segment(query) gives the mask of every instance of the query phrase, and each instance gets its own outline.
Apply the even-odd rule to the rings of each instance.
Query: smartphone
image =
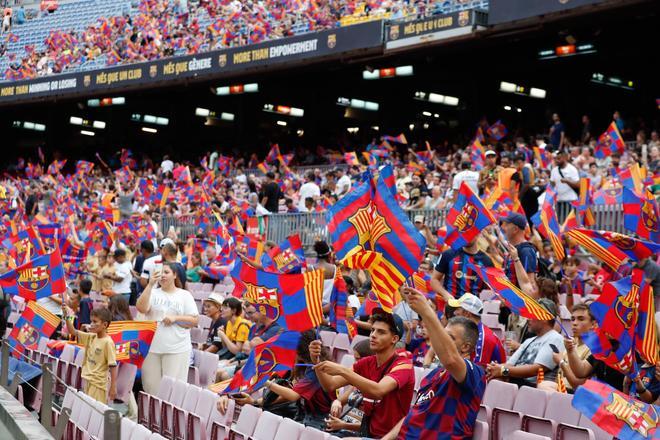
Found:
[[[242,398],[246,397],[241,393],[236,393],[234,394],[230,394],[230,397],[234,399]]]
[[[550,347],[554,353],[558,353],[560,352],[556,345],[552,344],[549,344]]]

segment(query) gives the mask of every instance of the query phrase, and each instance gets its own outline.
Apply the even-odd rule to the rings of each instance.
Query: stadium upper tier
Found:
[[[198,4],[184,1],[144,0],[129,2],[121,0],[80,0],[61,4],[54,13],[27,11],[27,17],[34,17],[19,25],[15,10],[13,27],[0,38],[0,82],[40,77],[58,73],[99,69],[107,66],[146,61],[177,55],[192,54],[229,47],[235,47],[347,25],[373,19],[402,20],[477,8],[487,9],[489,0],[429,0],[413,2],[398,0],[374,0],[363,2],[344,0],[265,0],[258,2],[241,2],[237,0],[201,0]]]

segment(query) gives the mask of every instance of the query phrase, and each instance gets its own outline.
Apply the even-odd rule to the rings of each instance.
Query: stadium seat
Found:
[[[197,405],[201,392],[201,388],[194,386],[188,386],[185,396],[182,403],[173,407],[173,422],[172,431],[166,430],[168,431],[163,430],[163,434],[168,437],[172,436],[176,440],[181,440],[185,438],[187,429],[188,414],[194,411]]]
[[[152,431],[158,431],[160,427],[161,415],[161,403],[169,399],[172,393],[175,381],[172,377],[167,376],[163,376],[156,395],[152,396],[142,391],[139,392],[138,397],[138,421],[139,423],[149,427]]]
[[[483,305],[483,309],[482,313],[485,314],[493,314],[498,315],[500,311],[500,309],[501,301],[497,300],[491,300],[487,301],[484,301]]]
[[[212,413],[217,413],[216,404],[218,397],[216,394],[207,389],[202,389],[201,391],[196,405],[194,411],[188,412],[187,417],[186,430],[188,439],[205,440],[210,437],[207,428],[210,430],[210,426],[209,422],[212,416]]]
[[[504,409],[512,409],[518,391],[518,387],[514,384],[497,380],[491,380],[487,385],[477,419],[489,423],[492,419],[492,409],[496,407]]]
[[[499,323],[499,319],[498,315],[490,314],[483,314],[481,318],[483,324],[492,329],[493,328],[503,328],[502,324]]]
[[[321,338],[321,340],[324,346],[328,347],[332,347],[332,345],[337,334],[337,333],[325,330],[321,330],[319,333]]]
[[[327,440],[330,434],[321,431],[314,428],[309,427],[305,427],[301,432],[299,440]]]
[[[131,432],[130,440],[149,440],[152,434],[147,428],[141,425],[136,425]]]
[[[211,318],[205,315],[199,315],[198,320],[199,318],[198,327],[200,328],[207,331],[208,333],[208,330],[211,326],[213,322]],[[208,292],[205,292],[206,296],[207,298],[208,296]]]
[[[487,423],[483,421],[479,420],[475,420],[475,424],[473,432],[473,440],[489,440],[489,428]]]
[[[167,437],[171,437],[173,433],[173,416],[174,408],[182,405],[187,393],[190,384],[177,380],[176,380],[172,389],[172,393],[167,401],[163,401],[161,404],[161,417],[159,429],[152,429],[152,431],[159,432]]]
[[[303,425],[300,424],[291,419],[286,418],[281,421],[278,427],[276,434],[273,440],[285,440],[298,439],[303,428]]]
[[[240,414],[235,426],[231,427],[229,431],[230,437],[244,439],[242,440],[247,440],[253,433],[257,423],[262,413],[262,410],[251,405],[243,406]]]
[[[526,432],[519,430],[514,431],[505,438],[508,440],[552,440],[548,437],[542,436],[535,434]]]
[[[332,356],[336,362],[341,362],[343,356],[348,354],[352,354],[352,351],[350,341],[348,335],[344,333],[337,333],[333,342],[332,349]]]
[[[122,417],[120,424],[120,439],[130,439],[133,431],[138,425],[126,417]]]
[[[549,395],[545,413],[543,417],[534,416],[525,414],[522,421],[522,430],[548,437],[554,438],[556,431],[557,424],[560,423],[571,425],[578,425],[580,413],[571,406],[572,399],[572,395],[562,393],[554,392]]]
[[[123,362],[119,364],[116,382],[116,399],[125,403],[129,402],[138,368],[136,365]]]
[[[197,348],[200,348],[202,343],[203,345],[206,341],[208,332],[203,329],[198,327],[190,328],[191,332],[191,338],[194,348],[196,343],[197,344]]]
[[[223,416],[217,409],[211,412],[207,427],[208,438],[211,440],[222,440],[227,438],[231,427],[234,414],[236,408],[234,400],[230,399],[228,405],[226,413]]]
[[[520,429],[523,415],[542,416],[545,412],[547,400],[547,392],[527,386],[524,386],[519,389],[513,406],[511,410],[495,407],[492,411],[492,417],[490,424],[493,440],[501,440],[505,438],[514,431]]]
[[[267,411],[264,411],[261,415],[255,427],[254,432],[250,438],[254,440],[273,440],[277,432],[279,426],[283,418]]]

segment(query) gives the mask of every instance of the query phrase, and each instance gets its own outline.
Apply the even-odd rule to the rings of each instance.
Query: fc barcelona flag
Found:
[[[108,328],[107,332],[115,344],[117,361],[135,364],[140,369],[144,360],[147,355],[158,324],[154,321],[112,321]]]
[[[445,244],[450,246],[454,249],[460,249],[476,239],[481,231],[490,225],[496,223],[496,219],[490,210],[486,208],[484,204],[464,181],[459,190],[459,194],[456,202],[447,215],[446,226],[447,224],[447,232]]]
[[[572,203],[580,217],[579,219],[583,226],[592,226],[596,223],[590,206],[593,204],[593,196],[590,179],[586,178],[580,178],[580,191],[578,200]]]
[[[50,338],[60,324],[61,319],[33,301],[29,301],[25,309],[15,324],[8,338],[10,345],[21,354],[25,348],[33,350],[37,348],[41,336]]]
[[[0,276],[0,288],[1,286],[6,294],[20,296],[28,300],[35,300],[66,292],[66,285],[63,266],[59,251],[40,256],[23,265]]]
[[[227,387],[221,394],[228,394],[244,392],[251,393],[264,385],[269,378],[273,374],[281,375],[286,372],[291,370],[295,366],[297,355],[297,347],[300,337],[300,333],[296,331],[285,331],[254,347],[242,369],[237,372]]]
[[[337,268],[330,299],[329,322],[332,327],[338,332],[348,334],[351,340],[357,333],[357,328],[354,319],[354,313],[348,302],[348,294],[346,284],[340,270]]]
[[[344,153],[344,159],[347,164],[352,166],[353,165],[360,165],[356,152],[352,151],[354,152],[350,152]]]
[[[645,239],[649,239],[656,243],[660,243],[660,214],[657,202],[653,196],[647,191],[644,196],[640,196],[624,186],[623,191],[624,227]]]
[[[30,226],[25,229],[20,231],[16,234],[11,236],[3,241],[4,247],[8,248],[12,257],[18,262],[25,261],[29,255],[44,255],[45,251],[38,231],[34,226]]]
[[[237,260],[231,274],[237,286],[243,289],[243,298],[254,304],[260,312],[263,305],[265,313],[268,309],[276,311],[277,316],[268,316],[277,321],[283,327],[289,330],[304,331],[317,327],[323,321],[322,300],[323,292],[324,274],[323,270],[308,271],[303,274],[287,275],[276,274],[258,270],[247,264]]]
[[[608,231],[597,231],[577,228],[567,232],[567,235],[577,242],[581,246],[587,250],[614,270],[617,270],[626,258],[636,261],[653,256],[660,252],[660,244],[654,243],[633,238],[629,236]]]
[[[498,141],[505,137],[508,131],[505,125],[499,120],[496,122],[487,129],[487,134],[489,137]]]
[[[388,313],[392,313],[392,310],[397,303],[398,289],[405,282],[405,278],[393,268],[389,262],[383,258],[381,253],[370,251],[358,251],[343,260],[344,266],[351,269],[360,269],[369,272],[371,276],[372,289],[376,295],[383,310]]]
[[[370,290],[365,297],[364,301],[361,305],[357,312],[357,316],[372,316],[374,309],[379,308],[383,308],[378,299],[378,298],[374,292]]]
[[[647,362],[652,365],[657,365],[659,358],[659,351],[655,318],[655,305],[653,289],[649,283],[645,282],[641,287],[636,330],[635,345],[636,350],[642,357]]]
[[[629,396],[604,383],[593,380],[589,380],[576,390],[572,402],[572,406],[602,429],[616,438],[630,440],[660,439],[660,432],[657,428],[660,421],[660,406],[644,403]]]
[[[560,237],[561,232],[555,211],[556,192],[548,187],[545,193],[545,198],[543,204],[537,213],[532,216],[532,221],[541,235],[548,239],[558,260],[563,261],[566,256],[564,247]]]
[[[593,201],[595,205],[609,205],[618,204],[622,203],[622,187],[618,186],[617,187],[613,187],[596,191],[593,195]]]
[[[61,226],[58,224],[37,224],[36,226],[38,230],[41,241],[43,245],[51,250],[58,248],[58,243]]]
[[[603,159],[615,153],[623,154],[625,148],[625,144],[615,122],[613,121],[604,133],[599,136],[594,152],[595,156],[600,159]]]
[[[528,319],[541,320],[549,321],[556,318],[550,313],[533,298],[524,293],[509,280],[501,269],[490,267],[485,267],[468,263],[467,267],[475,272],[480,276],[483,281],[491,287],[513,312]]]
[[[299,234],[294,234],[262,256],[261,263],[265,271],[277,273],[290,273],[292,274],[301,273],[302,269],[306,267],[306,262]]]

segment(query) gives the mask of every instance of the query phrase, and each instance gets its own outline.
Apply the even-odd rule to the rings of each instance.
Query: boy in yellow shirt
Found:
[[[85,347],[85,357],[82,368],[82,377],[86,382],[84,392],[96,400],[105,404],[114,400],[116,396],[116,389],[117,367],[115,345],[113,341],[107,334],[107,328],[112,320],[112,316],[109,310],[105,308],[93,309],[90,314],[91,322],[88,328],[89,332],[83,332],[75,329],[73,323],[75,316],[71,308],[67,307],[63,310],[66,317],[66,323],[69,334],[75,335],[79,344]],[[108,371],[110,371],[110,385],[108,393]]]

